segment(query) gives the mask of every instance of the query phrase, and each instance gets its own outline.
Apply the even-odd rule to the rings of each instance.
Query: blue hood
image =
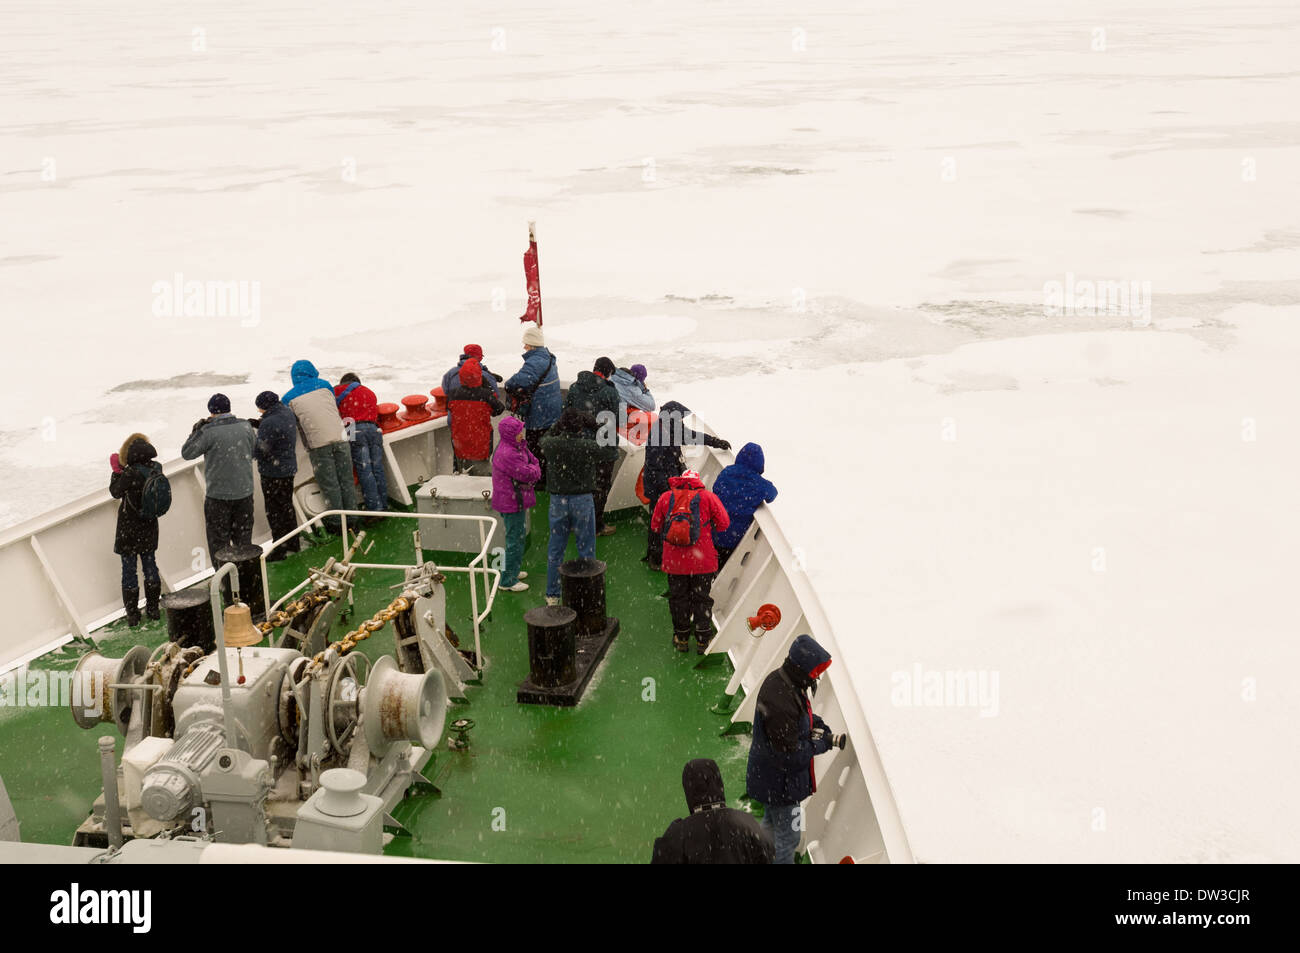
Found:
[[[751,442],[745,444],[736,456],[736,463],[758,474],[764,473],[765,459],[761,446]]]
[[[786,660],[811,679],[815,671],[819,675],[831,661],[831,655],[809,635],[801,634],[794,640]]]
[[[304,359],[295,362],[291,368],[291,379],[294,385],[291,389],[282,396],[281,401],[286,404],[305,394],[322,388],[330,391],[332,396],[333,388],[326,381],[319,377],[317,369],[313,363]]]

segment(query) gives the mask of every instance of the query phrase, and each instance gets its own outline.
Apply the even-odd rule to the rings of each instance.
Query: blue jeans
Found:
[[[766,805],[761,823],[773,838],[775,849],[774,864],[793,864],[795,853],[802,835],[802,817],[801,804],[792,805]]]
[[[570,531],[576,535],[579,558],[594,558],[595,530],[594,504],[592,493],[578,495],[551,495],[549,506],[550,537],[549,541],[546,595],[550,597],[558,597],[561,593],[559,570],[563,561]]]
[[[501,514],[505,527],[506,538],[504,568],[501,576],[500,587],[512,587],[519,581],[518,576],[521,566],[526,534],[526,511]]]
[[[129,590],[139,590],[139,585],[136,566],[137,555],[132,554],[122,554],[121,558],[122,568],[122,588]],[[160,577],[154,552],[140,554],[138,558],[141,564],[146,582],[152,584],[160,583]]]
[[[382,432],[374,422],[364,421],[355,423],[353,438],[350,445],[353,464],[362,492],[367,510],[382,511],[387,509],[387,489]]]

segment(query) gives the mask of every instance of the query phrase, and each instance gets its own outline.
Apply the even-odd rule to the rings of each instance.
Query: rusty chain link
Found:
[[[357,644],[369,638],[372,633],[378,631],[400,614],[408,610],[412,604],[410,599],[399,597],[390,602],[389,606],[376,612],[370,619],[365,621],[313,657],[312,662],[315,667],[323,662],[325,654],[331,649],[337,650],[339,654],[343,655],[355,648]]]
[[[318,589],[310,592],[279,610],[264,622],[257,624],[257,628],[265,635],[270,633],[273,629],[283,627],[299,614],[315,606],[334,598],[334,594],[328,589]]]

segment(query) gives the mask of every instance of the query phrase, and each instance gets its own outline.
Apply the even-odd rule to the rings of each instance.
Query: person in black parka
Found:
[[[772,839],[755,819],[745,812],[727,807],[721,775],[717,764],[712,759],[695,759],[684,765],[682,781],[690,814],[687,818],[674,820],[653,846],[652,864],[769,864],[773,862],[774,848]]]
[[[663,494],[669,490],[669,480],[682,474],[686,468],[681,449],[683,445],[705,445],[724,450],[730,450],[730,443],[706,433],[696,432],[683,423],[691,411],[679,402],[669,401],[662,406],[645,447],[645,459],[643,479],[643,490],[652,508]],[[656,571],[661,568],[663,540],[659,533],[649,530],[647,554],[644,558]]]
[[[161,581],[155,558],[159,537],[158,518],[144,518],[141,512],[141,496],[145,481],[150,472],[150,463],[158,453],[144,434],[136,433],[128,437],[119,451],[110,457],[112,472],[109,489],[112,497],[120,500],[116,526],[114,552],[122,558],[122,594],[128,625],[134,628],[140,624],[139,587],[136,564],[137,557],[143,569],[146,594],[146,612],[150,620],[160,619],[159,604]]]
[[[615,366],[609,357],[601,357],[596,361],[592,372],[582,371],[568,389],[565,406],[590,414],[599,426],[591,435],[599,441],[607,439],[617,446],[620,402],[618,392],[609,379],[615,371]],[[615,526],[605,523],[605,509],[618,460],[617,456],[599,463],[593,496],[596,536],[607,536],[615,533]]]
[[[295,414],[273,391],[263,391],[254,401],[262,417],[249,421],[257,431],[252,455],[258,467],[266,515],[273,539],[278,539],[293,531],[298,524],[292,498],[297,466],[298,425]],[[280,561],[300,549],[300,537],[295,537],[270,551],[267,562]]]
[[[792,864],[803,831],[802,802],[817,791],[813,759],[836,745],[836,735],[821,717],[813,713],[809,695],[832,662],[830,654],[807,633],[795,638],[782,665],[766,676],[759,689],[752,724],[752,739],[747,766],[747,795],[764,805],[763,829],[771,834],[776,848],[776,864]]]

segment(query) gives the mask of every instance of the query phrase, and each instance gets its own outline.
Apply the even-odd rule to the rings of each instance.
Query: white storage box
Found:
[[[497,520],[488,547],[489,552],[505,545],[504,519],[491,508],[492,478],[488,477],[448,474],[434,477],[419,489],[415,495],[417,512],[427,513],[493,517]],[[468,520],[420,520],[421,540],[423,547],[430,550],[476,553],[480,548],[479,523]],[[526,515],[525,526],[527,531],[531,520]]]

